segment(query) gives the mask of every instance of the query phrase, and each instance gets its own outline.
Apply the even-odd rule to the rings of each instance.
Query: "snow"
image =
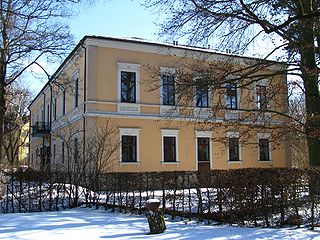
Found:
[[[311,231],[306,228],[284,228],[280,229],[270,228],[252,228],[236,227],[225,225],[210,225],[197,223],[194,221],[179,221],[173,222],[166,219],[167,229],[163,234],[155,235],[148,235],[149,229],[146,217],[143,215],[138,216],[118,213],[111,213],[106,211],[86,208],[79,208],[57,212],[26,213],[24,214],[1,214],[0,219],[0,240],[26,240],[30,239],[35,240],[40,239],[53,240],[68,240],[75,239],[79,240],[84,239],[88,240],[99,239],[153,239],[217,239],[221,240],[232,239],[244,239],[248,240],[253,239],[284,239],[282,240],[301,239],[307,240],[309,239],[320,240],[320,231]]]
[[[160,200],[158,199],[150,199],[145,202],[150,204],[153,203],[160,203]]]

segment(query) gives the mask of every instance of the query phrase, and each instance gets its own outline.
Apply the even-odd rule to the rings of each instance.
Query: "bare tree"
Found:
[[[61,171],[67,175],[70,184],[69,188],[70,202],[72,198],[74,202],[69,204],[73,205],[77,205],[80,193],[79,190],[79,186],[84,187],[84,193],[87,200],[92,198],[95,202],[99,200],[99,192],[102,186],[101,175],[113,169],[116,158],[115,152],[119,149],[119,142],[117,137],[118,131],[113,121],[106,119],[103,121],[98,119],[88,123],[85,139],[83,130],[73,123],[61,124],[60,128],[53,134],[53,138],[58,139],[61,143],[57,149],[57,154],[51,167],[53,167],[52,171]]]
[[[8,0],[6,1],[1,1],[0,16],[1,31],[0,40],[0,146],[2,145],[3,139],[3,127],[6,102],[5,95],[6,87],[16,80],[28,69],[35,64],[39,66],[49,75],[45,69],[40,64],[41,61],[54,61],[65,56],[70,48],[73,44],[72,37],[67,26],[65,19],[75,14],[75,5],[81,2],[81,0],[61,0],[57,1],[45,0],[30,0],[26,1],[18,0]],[[0,156],[2,156],[2,152],[0,147]]]
[[[29,119],[28,112],[27,108],[30,103],[32,95],[29,89],[23,83],[19,82],[15,82],[7,88],[7,102],[6,106],[7,110],[4,117],[4,139],[3,146],[6,160],[5,164],[9,166],[11,170],[12,169],[18,166],[19,154],[19,149],[25,144],[28,137],[28,131],[27,134],[23,131],[23,126],[28,123]]]
[[[305,99],[306,109],[306,119],[303,130],[307,138],[309,154],[309,166],[320,166],[320,106],[319,83],[319,69],[320,39],[319,35],[320,23],[320,5],[318,0],[259,0],[255,1],[243,0],[232,0],[228,1],[214,0],[163,0],[146,0],[146,6],[156,8],[158,13],[167,13],[167,17],[162,25],[162,30],[160,35],[174,37],[187,37],[190,43],[207,43],[214,38],[218,46],[222,48],[234,48],[236,53],[243,53],[257,41],[263,41],[267,39],[272,42],[279,41],[263,58],[268,59],[272,58],[281,59],[278,55],[281,49],[285,54],[280,57],[290,66],[276,74],[288,74],[302,78],[301,84],[296,83]],[[260,61],[262,67],[252,66],[251,70],[239,75],[241,79],[246,79],[250,71],[252,76],[262,70],[266,62]]]

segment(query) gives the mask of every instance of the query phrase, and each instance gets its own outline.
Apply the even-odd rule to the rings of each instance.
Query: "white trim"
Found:
[[[179,130],[177,129],[161,129],[162,137],[162,159],[161,163],[164,164],[178,164],[180,163],[179,156],[179,149],[178,144],[179,146],[179,140],[178,136],[179,134]],[[175,137],[176,157],[176,161],[174,162],[165,162],[164,159],[164,137]]]
[[[228,141],[227,148],[227,159],[228,163],[242,163],[242,161],[243,161],[241,152],[242,149],[240,137],[240,133],[238,132],[233,132],[229,131],[231,132],[227,132]],[[239,161],[230,161],[229,150],[229,138],[238,138],[239,140]]]
[[[213,166],[213,162],[212,153],[213,155],[212,148],[212,131],[195,131],[196,139],[196,169],[198,172],[198,166],[199,162],[198,159],[198,138],[209,138],[209,158],[210,170],[211,170]]]
[[[119,163],[122,164],[139,164],[141,163],[140,158],[140,133],[141,129],[139,128],[117,128],[119,129],[120,153],[120,159]],[[137,161],[135,162],[122,162],[122,136],[136,136],[137,140],[136,144],[137,144],[136,148],[137,154]]]
[[[271,143],[271,133],[257,133],[258,150],[258,159],[259,163],[271,163],[272,161],[272,151],[271,146],[272,148]],[[260,160],[260,152],[259,139],[268,139],[269,161]]]

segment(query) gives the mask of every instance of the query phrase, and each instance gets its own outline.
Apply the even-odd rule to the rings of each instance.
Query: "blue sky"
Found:
[[[152,13],[149,9],[147,9],[140,4],[144,0],[96,0],[91,6],[82,6],[79,10],[79,14],[71,19],[67,20],[71,32],[74,36],[75,44],[79,42],[83,36],[88,35],[116,36],[137,37],[152,40],[158,40],[157,32],[158,28],[155,23],[157,20],[157,15]],[[32,76],[27,78],[28,84],[35,95],[39,92],[46,82],[48,77],[44,76],[40,79],[39,79]],[[45,67],[49,73],[53,74],[56,69],[58,68],[59,64],[50,66],[44,62],[40,64]],[[35,66],[31,70],[42,75],[43,71]]]
[[[153,40],[157,39],[156,33],[158,29],[154,23],[157,16],[152,14],[150,10],[146,9],[140,4],[138,0],[133,1],[131,0],[98,0],[91,6],[82,8],[78,16],[70,20],[70,29],[74,36],[77,43],[84,35],[96,35],[115,36],[138,37]]]

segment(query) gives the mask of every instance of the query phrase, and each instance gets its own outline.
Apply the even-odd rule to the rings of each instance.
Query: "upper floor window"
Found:
[[[62,115],[65,115],[66,113],[66,90],[63,90],[62,93]]]
[[[136,73],[134,72],[121,71],[121,102],[134,103],[136,103]]]
[[[257,85],[256,87],[257,103],[257,108],[262,111],[266,111],[268,109],[267,98],[267,90],[266,86]]]
[[[197,83],[196,88],[196,107],[199,107],[204,108],[209,107],[209,91],[208,86],[203,85],[199,84],[199,86]]]
[[[226,107],[229,109],[237,109],[237,104],[238,106],[237,99],[237,87],[236,83],[227,83],[226,88]]]
[[[169,105],[174,106],[175,104],[175,80],[174,76],[167,75],[163,75],[161,76],[162,82],[162,101],[163,105]]]
[[[46,118],[46,123],[49,123],[50,121],[50,106],[51,105],[47,104]]]
[[[57,98],[55,95],[54,99],[53,108],[53,119],[56,120],[57,118]]]
[[[124,103],[139,103],[140,101],[140,65],[138,64],[118,63],[118,101]]]
[[[75,73],[73,77],[74,79],[74,108],[77,108],[79,103],[79,97],[78,99],[79,93],[79,80],[78,73],[76,73],[76,75]]]

